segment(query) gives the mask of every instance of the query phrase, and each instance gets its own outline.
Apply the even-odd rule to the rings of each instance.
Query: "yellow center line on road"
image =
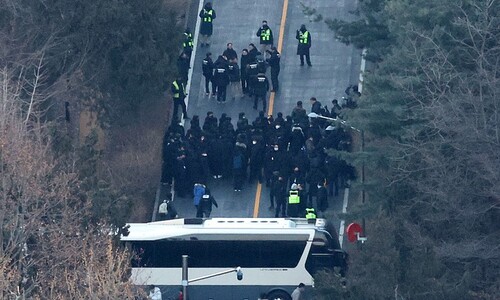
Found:
[[[277,46],[277,50],[281,53],[283,45],[284,38],[284,34],[286,22],[288,6],[288,0],[284,0],[283,3],[281,22],[280,26],[278,42]],[[259,213],[260,200],[261,196],[262,188],[262,184],[258,182],[256,193],[254,207],[253,218],[257,218]],[[267,110],[268,115],[272,115],[273,111],[275,96],[275,92],[271,92],[269,100],[268,111]]]
[[[256,194],[255,198],[254,209],[253,218],[257,218],[258,216],[260,201],[261,194],[262,188],[262,184],[259,182],[257,185]]]

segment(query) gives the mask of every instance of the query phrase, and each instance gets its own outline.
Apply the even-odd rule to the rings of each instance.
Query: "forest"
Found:
[[[356,158],[358,166],[364,163],[367,169],[366,183],[357,185],[357,190],[365,190],[367,197],[365,204],[356,206],[349,217],[353,219],[365,218],[368,241],[351,252],[350,282],[345,290],[329,281],[323,282],[324,299],[497,299],[500,294],[500,187],[500,63],[500,2],[493,0],[362,0],[356,13],[358,21],[326,20],[338,41],[366,50],[366,59],[371,66],[365,74],[360,107],[349,115],[349,122],[366,131],[366,150]]]
[[[151,196],[145,193],[159,175],[147,167],[160,165],[160,147],[167,118],[163,116],[154,125],[141,123],[141,115],[150,110],[165,112],[167,106],[163,94],[172,76],[183,26],[182,8],[173,1],[123,1],[119,0],[87,1],[48,0],[44,1],[2,0],[0,7],[0,84],[0,299],[132,299],[141,293],[129,285],[127,278],[129,259],[126,253],[116,247],[111,235],[130,218],[130,212],[138,202]],[[141,157],[140,153],[150,153],[155,151],[159,154]]]

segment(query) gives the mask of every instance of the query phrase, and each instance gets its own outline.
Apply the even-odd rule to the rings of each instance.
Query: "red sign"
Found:
[[[348,241],[352,243],[356,242],[358,240],[358,236],[362,235],[362,227],[357,223],[352,223],[347,226],[346,230]]]

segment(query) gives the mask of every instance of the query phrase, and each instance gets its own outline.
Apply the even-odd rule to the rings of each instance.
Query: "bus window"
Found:
[[[306,240],[282,241],[223,241],[219,240],[215,241],[205,240],[160,240],[162,241],[142,242],[138,242],[133,245],[135,255],[133,257],[132,262],[133,266],[149,268],[155,267],[166,268],[180,268],[182,263],[182,255],[189,255],[189,267],[207,268],[214,267],[233,267],[238,266],[250,268],[252,267],[259,268],[263,267],[276,268],[291,268],[296,267],[299,262],[306,245]]]

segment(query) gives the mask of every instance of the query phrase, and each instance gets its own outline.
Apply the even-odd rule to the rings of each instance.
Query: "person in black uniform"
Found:
[[[215,199],[211,194],[209,188],[205,188],[205,193],[200,200],[200,204],[199,204],[197,213],[196,217],[198,218],[202,218],[204,217],[209,218],[212,210],[212,206],[214,206],[218,208],[218,204]]]
[[[218,123],[218,119],[214,116],[212,111],[208,111],[205,118],[202,128],[206,135],[211,136],[215,135],[217,133]]]
[[[250,57],[247,49],[243,49],[241,54],[240,63],[240,77],[241,81],[242,91],[243,95],[248,93],[248,80],[247,67],[250,62]]]
[[[278,77],[280,70],[280,54],[277,49],[277,48],[273,46],[270,51],[267,52],[271,55],[270,56],[267,60],[267,62],[269,65],[271,69],[271,80],[273,89],[272,92],[277,92],[279,88],[279,84]]]
[[[286,196],[286,182],[283,177],[284,176],[278,176],[278,179],[272,183],[273,195],[275,199],[276,205],[275,216],[276,218],[280,216],[281,214],[281,217],[286,217],[286,203],[287,205]]]
[[[237,59],[234,59],[228,63],[228,73],[230,89],[230,93],[233,101],[237,98],[241,98],[242,94],[240,82],[240,69],[237,62]]]
[[[263,107],[262,111],[266,111],[267,93],[269,90],[269,82],[267,78],[264,73],[259,73],[256,78],[255,80],[254,87],[254,104],[253,108],[257,110],[258,100],[261,99],[262,101]]]
[[[250,170],[249,183],[257,179],[261,183],[263,179],[262,176],[262,171],[264,163],[265,155],[265,144],[261,135],[256,135],[252,137],[252,141],[250,151]]]
[[[214,82],[217,87],[217,99],[218,103],[225,103],[226,99],[226,93],[227,87],[229,83],[228,69],[228,65],[227,58],[221,55],[217,60],[214,65]]]
[[[328,192],[324,181],[321,181],[317,183],[317,188],[316,203],[319,213],[320,211],[324,217],[324,213],[328,208],[329,204],[328,203]]]
[[[248,83],[247,87],[247,91],[249,96],[253,96],[254,94],[255,84],[256,78],[259,72],[258,69],[258,65],[257,61],[254,59],[249,62],[249,63],[246,68],[247,81]]]
[[[208,52],[202,62],[202,69],[203,75],[205,79],[205,88],[206,96],[210,95],[209,85],[211,81],[212,83],[212,95],[215,96],[216,90],[215,86],[212,80],[213,80],[214,63],[213,63],[210,52]]]
[[[178,71],[181,77],[182,80],[186,85],[188,80],[188,75],[190,67],[190,59],[189,55],[185,52],[182,52],[180,56],[178,57],[177,62]]]
[[[163,142],[162,158],[163,158],[162,170],[161,183],[167,185],[171,185],[172,181],[174,169],[173,167],[175,162],[176,156],[175,156],[177,148],[177,142],[174,137],[173,133],[169,131],[165,131]]]
[[[245,144],[237,140],[233,153],[233,167],[234,191],[237,192],[241,191],[246,175],[247,163],[247,158],[246,151],[247,153],[247,148]]]

